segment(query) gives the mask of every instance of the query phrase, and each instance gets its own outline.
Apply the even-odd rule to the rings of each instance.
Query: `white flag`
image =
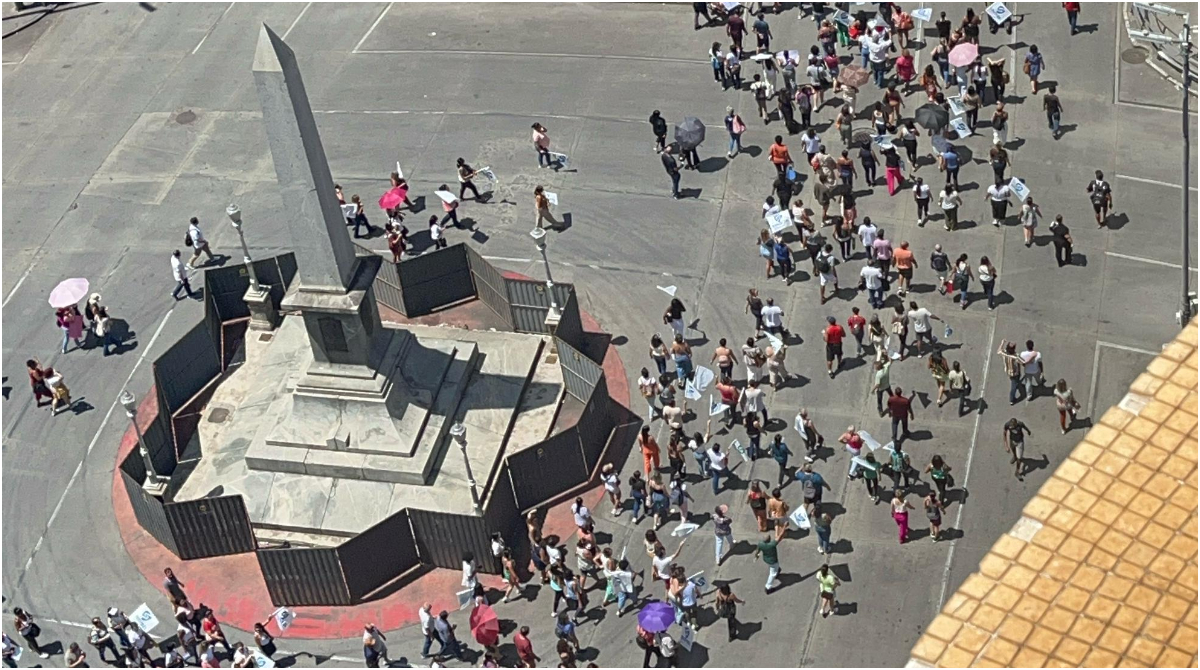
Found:
[[[457,202],[458,198],[453,194],[448,191],[443,191],[439,190],[434,192],[441,200],[447,204],[452,204]]]
[[[272,668],[276,667],[276,663],[270,658],[266,656],[260,651],[256,649],[252,653],[252,658],[255,668]]]
[[[807,441],[807,435],[805,427],[803,418],[799,414],[795,417],[794,426],[795,430],[797,431],[803,440]]]
[[[1002,24],[1012,17],[1012,12],[1005,6],[1003,2],[996,2],[986,9],[986,13],[998,24]]]
[[[351,203],[341,205],[341,208],[344,218],[351,220],[356,216],[357,210],[357,205]]]
[[[735,439],[731,442],[730,446],[738,452],[744,461],[750,461],[749,456],[745,449],[740,442],[741,441]]]
[[[784,344],[783,340],[768,332],[765,335],[774,351],[777,352],[782,348]]]
[[[455,593],[459,604],[459,610],[466,609],[470,604],[472,600],[474,589],[469,588]]]
[[[682,627],[682,631],[680,635],[679,643],[683,648],[689,652],[692,650],[695,638],[695,630],[690,626],[686,625]]]
[[[804,506],[799,506],[790,516],[790,520],[799,528],[803,530],[807,530],[811,528],[810,520]]]
[[[677,287],[673,285],[664,287],[662,286],[657,286],[657,288],[672,297],[675,297],[677,291]]]
[[[785,230],[791,228],[794,224],[789,212],[785,210],[781,210],[768,214],[765,219],[771,232],[777,234],[781,233]]]
[[[147,604],[143,603],[130,614],[129,619],[137,624],[142,631],[148,633],[160,623],[157,618],[149,608]]]
[[[277,609],[273,616],[281,632],[287,631],[294,619],[294,612],[286,608],[280,607],[282,608]]]
[[[403,179],[404,178],[404,174],[401,168],[400,162],[396,160],[396,172],[399,178]]]
[[[677,537],[685,537],[697,530],[699,527],[696,523],[681,522],[671,531],[671,535]]]
[[[689,577],[688,576],[688,580],[696,584],[698,587],[703,588],[707,586],[707,582],[704,571],[701,571]]]
[[[716,416],[726,411],[730,407],[726,404],[715,400],[714,398],[710,393],[710,411],[709,416]]]
[[[867,432],[861,430],[857,432],[858,437],[863,440],[864,446],[872,452],[878,450],[881,446],[879,442],[871,435]]]
[[[1030,194],[1030,190],[1022,180],[1014,176],[1008,184],[1010,189],[1019,203],[1024,203]]]
[[[557,193],[549,192],[548,191],[543,193],[551,205],[555,207],[559,206],[559,201]]]
[[[697,389],[692,380],[688,380],[685,385],[684,397],[690,400],[699,400],[702,396],[699,390]]]

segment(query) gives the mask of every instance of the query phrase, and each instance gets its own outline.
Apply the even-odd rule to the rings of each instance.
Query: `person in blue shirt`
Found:
[[[773,439],[770,448],[771,455],[777,463],[779,468],[778,479],[778,486],[782,487],[788,478],[788,458],[791,453],[788,447],[780,434],[776,434]]]
[[[812,464],[805,464],[801,470],[795,474],[795,479],[800,482],[805,508],[811,519],[819,508],[822,499],[823,491],[828,485],[820,474],[813,471]]]
[[[791,276],[795,269],[791,250],[783,240],[781,236],[776,236],[774,246],[775,258],[779,268],[779,273],[787,285],[791,285]]]
[[[946,150],[940,154],[940,168],[946,172],[946,185],[953,183],[956,189],[958,188],[958,176],[960,164],[957,151],[952,145],[948,145]]]

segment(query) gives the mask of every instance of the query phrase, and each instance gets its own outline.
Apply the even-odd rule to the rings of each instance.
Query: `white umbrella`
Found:
[[[71,278],[61,281],[51,292],[48,301],[51,306],[55,308],[69,307],[78,303],[88,294],[89,286],[88,280],[84,278]]]

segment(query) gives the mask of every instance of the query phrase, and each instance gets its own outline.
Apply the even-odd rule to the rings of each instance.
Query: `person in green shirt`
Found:
[[[925,473],[928,473],[936,486],[941,504],[945,505],[947,501],[946,494],[949,482],[949,475],[951,468],[943,459],[940,455],[935,454],[931,459],[930,463],[925,469]]]
[[[877,402],[877,409],[881,417],[885,415],[885,411],[883,403],[884,394],[891,395],[890,378],[890,370],[891,360],[885,360],[881,361],[877,360],[874,364],[874,385],[871,390],[876,394]]]
[[[868,466],[860,469],[864,481],[869,495],[874,503],[879,503],[879,472],[880,466],[872,453],[868,451],[864,458]]]
[[[768,575],[765,587],[765,591],[768,595],[775,588],[777,579],[781,571],[778,557],[777,540],[771,535],[767,535],[757,544],[754,556],[756,558],[761,555],[764,562],[768,567]]]
[[[818,570],[817,577],[822,604],[821,605],[821,613],[822,617],[826,617],[835,610],[837,606],[836,597],[836,589],[841,583],[835,574],[830,570],[828,565],[822,565]]]

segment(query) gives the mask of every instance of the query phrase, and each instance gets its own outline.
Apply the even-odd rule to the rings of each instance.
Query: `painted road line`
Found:
[[[289,26],[280,39],[286,40],[289,35],[313,3],[309,1]]]
[[[1163,181],[1144,178],[1120,174],[1116,174],[1117,178],[1136,182],[1173,188],[1176,189],[1180,189],[1181,185],[1177,183]],[[1198,190],[1196,186],[1188,186],[1189,190],[1196,191]]]
[[[191,53],[195,55],[207,39],[215,29],[218,24],[233,7],[236,2],[231,2],[200,40]]]
[[[1149,258],[1130,255],[1109,251],[1105,251],[1106,255],[1113,257],[1150,264],[1177,269],[1182,269],[1182,265],[1174,263]],[[1194,272],[1200,271],[1194,267],[1190,269]]]
[[[355,46],[350,53],[352,54],[356,54],[360,53],[359,49],[365,42],[373,32],[391,8],[393,3],[390,3],[384,8],[376,19]]]
[[[119,394],[117,395],[87,447],[84,457],[79,462],[67,484],[24,566],[23,570],[17,581],[18,586],[22,583],[35,557],[42,546],[45,538],[60,511],[67,496],[78,478],[84,464],[97,443],[119,402]],[[173,305],[164,316],[154,334],[133,366],[126,380],[121,386],[122,390],[126,387],[153,347],[174,309]]]

